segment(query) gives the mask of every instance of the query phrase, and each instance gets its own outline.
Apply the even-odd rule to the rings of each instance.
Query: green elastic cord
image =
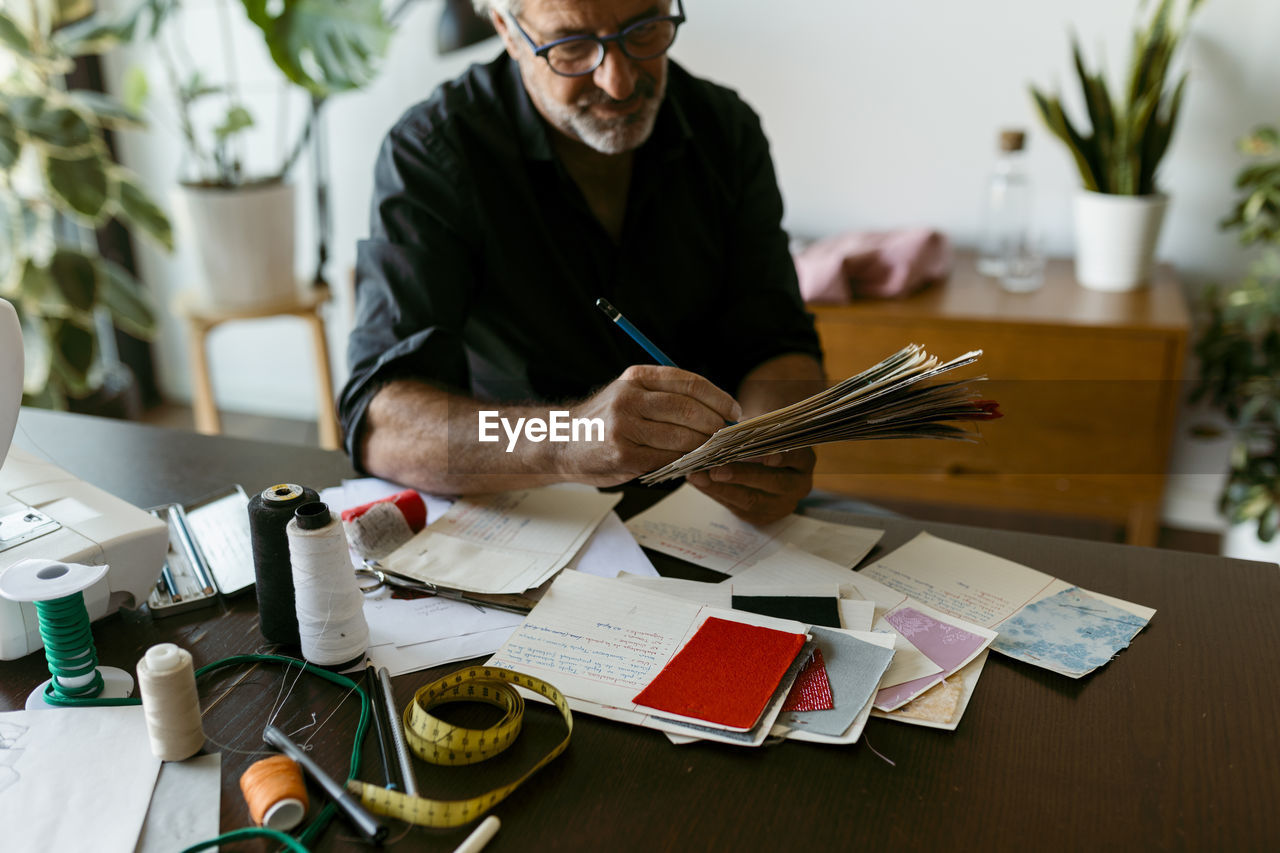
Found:
[[[361,712],[355,735],[347,782],[355,778],[360,764],[361,746],[369,723],[370,703],[368,695],[355,681],[298,659],[275,655],[250,654],[229,657],[202,667],[195,672],[196,679],[216,670],[248,663],[279,663],[289,667],[296,667],[357,693],[361,701]],[[308,847],[327,826],[337,812],[336,804],[329,802],[297,839],[266,828],[250,828],[235,830],[188,848],[182,853],[191,853],[254,836],[272,837],[285,843],[289,849],[306,853]]]
[[[104,685],[102,674],[96,670],[98,660],[82,591],[54,600],[35,602],[40,632],[50,673],[53,677],[46,691],[46,697],[53,696],[60,700],[74,700],[98,697]],[[62,683],[63,679],[82,677],[91,673],[93,677],[92,681],[80,687],[69,687]]]
[[[296,839],[280,831],[263,827],[252,827],[232,831],[221,835],[216,838],[201,842],[186,849],[183,853],[193,853],[237,841],[255,837],[266,837],[284,845],[286,849],[300,853],[309,853],[308,849]]]

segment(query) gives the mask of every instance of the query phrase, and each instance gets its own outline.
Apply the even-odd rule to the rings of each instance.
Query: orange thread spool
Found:
[[[291,830],[303,821],[308,807],[308,800],[301,769],[296,762],[284,755],[274,755],[253,763],[240,777],[240,786],[252,818],[257,825],[286,832]]]

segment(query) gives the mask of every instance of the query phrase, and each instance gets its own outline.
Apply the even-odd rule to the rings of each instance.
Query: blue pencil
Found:
[[[671,367],[677,367],[674,361],[667,356],[615,308],[606,299],[598,298],[596,304],[603,312],[661,365]]]

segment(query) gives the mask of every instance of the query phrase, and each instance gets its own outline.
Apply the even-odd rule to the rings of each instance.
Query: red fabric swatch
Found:
[[[695,634],[658,675],[633,701],[644,706],[729,727],[748,729],[754,725],[805,641],[805,636],[713,617],[706,620]]]
[[[821,651],[815,647],[812,657],[799,674],[790,691],[782,711],[806,711],[829,710],[834,708],[834,700]]]

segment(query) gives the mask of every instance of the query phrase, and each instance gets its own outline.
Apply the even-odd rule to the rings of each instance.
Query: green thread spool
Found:
[[[39,620],[39,628],[51,677],[28,696],[26,709],[69,706],[84,703],[99,705],[136,704],[136,700],[127,698],[133,691],[133,677],[128,673],[115,667],[99,666],[83,592],[105,576],[109,567],[71,564],[39,559],[30,559],[16,563],[0,575],[0,595],[15,601],[33,603]]]

